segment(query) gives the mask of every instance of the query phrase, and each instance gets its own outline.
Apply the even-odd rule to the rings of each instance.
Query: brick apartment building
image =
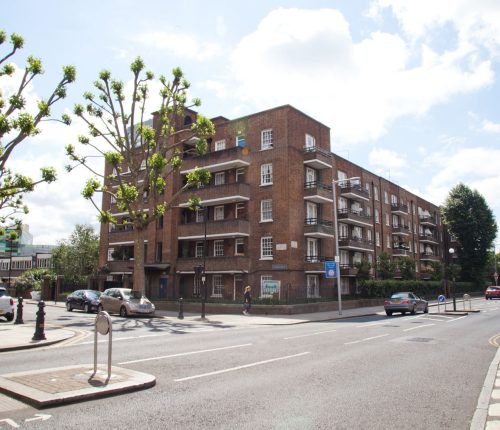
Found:
[[[253,285],[253,297],[291,294],[304,297],[336,297],[333,280],[325,278],[325,261],[340,255],[340,283],[342,294],[354,294],[357,290],[357,269],[354,265],[365,257],[373,266],[380,253],[387,252],[394,259],[409,257],[415,259],[417,276],[425,279],[431,261],[441,261],[443,253],[443,231],[437,206],[331,152],[329,128],[288,104],[234,120],[219,117],[212,119],[216,127],[216,134],[209,142],[209,151],[201,156],[185,156],[180,173],[167,183],[166,199],[182,186],[183,176],[196,167],[206,168],[212,172],[211,184],[201,189],[182,193],[174,208],[156,223],[149,226],[146,249],[146,294],[154,300],[198,297],[202,290],[200,276],[196,275],[196,266],[204,266],[209,297],[240,301],[245,284]],[[121,285],[130,286],[132,280],[133,232],[102,225],[99,262],[109,270],[104,287]],[[332,182],[336,184],[339,253],[335,252],[334,202]],[[202,207],[195,211],[187,208],[187,202],[192,193],[200,197]],[[103,199],[103,209],[109,209],[118,217],[126,215],[117,213],[116,205],[106,195]],[[195,112],[187,111],[186,122],[194,120]],[[111,166],[106,166],[106,176],[111,172]]]

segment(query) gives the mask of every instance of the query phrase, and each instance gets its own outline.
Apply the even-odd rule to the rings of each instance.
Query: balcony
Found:
[[[393,226],[392,229],[392,234],[395,235],[407,236],[411,234],[411,231],[408,226],[401,225],[399,226]]]
[[[191,195],[195,195],[201,199],[201,205],[213,206],[211,205],[248,201],[250,200],[250,185],[245,183],[237,182],[219,185],[207,186],[200,188],[191,188],[183,191],[179,199],[182,203],[179,204],[180,207],[187,207],[187,200]]]
[[[225,238],[248,237],[250,234],[250,224],[248,220],[240,219],[226,219],[228,220],[208,221],[206,227],[207,239],[220,239]],[[203,222],[199,223],[190,223],[178,225],[177,232],[178,240],[197,240],[204,239],[205,230],[205,226]]]
[[[437,244],[439,243],[438,239],[433,235],[420,235],[419,237],[419,241],[424,243]]]
[[[346,208],[338,210],[338,220],[344,223],[349,224],[360,226],[372,226],[372,217],[369,215],[367,215],[361,211],[356,211]]]
[[[248,273],[250,269],[250,258],[246,256],[234,256],[212,257],[207,256],[205,260],[206,273]],[[177,259],[175,271],[178,273],[182,273],[186,274],[190,273],[194,273],[194,267],[197,266],[203,265],[203,258],[187,257],[181,257]]]
[[[420,223],[421,225],[436,226],[436,223],[434,218],[430,215],[424,214],[425,215],[420,214],[419,217]]]
[[[203,155],[191,157],[183,159],[181,174],[186,174],[193,170],[197,167],[204,168],[212,172],[232,169],[246,167],[250,165],[248,153],[248,149],[240,147],[232,147],[221,151],[208,152]]]
[[[442,259],[438,256],[437,256],[430,252],[423,252],[421,253],[420,254],[420,260],[423,261],[439,261]]]
[[[344,249],[359,251],[369,251],[373,252],[373,242],[368,240],[358,238],[350,237],[339,237],[339,248]]]
[[[304,164],[318,170],[325,169],[332,169],[333,165],[333,157],[330,152],[318,147],[312,147],[308,148],[304,148]]]
[[[317,181],[310,181],[305,183],[304,188],[304,200],[310,201],[321,204],[322,203],[333,203],[332,185],[323,184]]]
[[[320,238],[334,238],[334,225],[332,221],[325,220],[316,218],[306,218],[304,221],[304,235],[306,236]]]
[[[408,214],[408,206],[404,204],[391,203],[391,211],[393,214],[406,215]]]
[[[340,276],[343,277],[356,277],[359,271],[359,269],[352,265],[346,264],[340,264]]]
[[[369,195],[367,190],[363,188],[360,184],[354,183],[349,182],[351,181],[344,181],[340,182],[339,181],[340,195],[343,197],[351,199],[356,201],[363,202],[367,202],[369,199]]]
[[[393,250],[392,255],[395,257],[408,257],[412,256],[412,253],[408,250],[410,249],[400,248],[393,248]]]

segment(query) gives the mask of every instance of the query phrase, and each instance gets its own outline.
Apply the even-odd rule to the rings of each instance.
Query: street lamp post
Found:
[[[495,268],[494,274],[495,286],[498,286],[498,273],[497,266],[496,249],[496,244],[493,245],[494,251],[494,270]]]
[[[335,244],[335,254],[336,254],[334,259],[336,263],[337,269],[337,287],[338,299],[339,315],[342,315],[342,299],[341,295],[340,274],[340,260],[339,245],[338,234],[337,211],[337,202],[336,189],[337,183],[347,181],[355,180],[359,180],[359,177],[352,177],[352,178],[340,180],[332,180],[333,198],[333,209]]]
[[[456,311],[456,304],[455,285],[455,278],[453,273],[451,273],[452,281],[452,290],[453,306],[453,310]],[[454,248],[451,248],[448,250],[453,262],[453,255],[455,251]]]
[[[208,211],[208,207],[199,205],[197,205],[197,210],[203,210],[204,232],[203,257],[203,265],[201,273],[202,288],[203,290],[202,295],[201,318],[202,320],[206,319],[205,312],[207,299],[208,293],[207,295],[206,274],[206,266],[207,244],[207,225]]]

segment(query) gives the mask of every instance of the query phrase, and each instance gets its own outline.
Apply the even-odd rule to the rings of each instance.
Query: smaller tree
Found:
[[[395,272],[395,267],[393,263],[389,254],[383,251],[378,257],[377,262],[377,270],[378,276],[382,279],[393,279]]]
[[[407,257],[399,259],[398,266],[403,280],[413,280],[416,278],[415,265],[415,260],[409,257]]]
[[[75,229],[68,239],[61,241],[59,245],[52,251],[52,257],[55,271],[58,275],[62,275],[67,282],[77,285],[84,283],[91,276],[97,275],[98,271],[99,237],[91,226],[87,225],[76,225]]]
[[[366,280],[370,279],[371,275],[370,273],[371,269],[371,263],[365,258],[362,259],[362,260],[356,263],[355,262],[355,266],[358,270],[357,276],[358,280]]]
[[[41,291],[43,283],[43,281],[47,276],[51,281],[55,281],[55,275],[53,271],[49,269],[41,268],[33,268],[27,270],[20,275],[15,284],[16,291],[16,295],[20,295],[22,293],[26,291]]]

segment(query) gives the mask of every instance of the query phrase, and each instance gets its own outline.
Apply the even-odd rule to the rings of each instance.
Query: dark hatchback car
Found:
[[[391,316],[393,312],[401,312],[403,315],[407,313],[415,314],[416,312],[421,311],[428,314],[428,303],[426,300],[419,297],[415,294],[411,292],[399,292],[392,294],[390,298],[384,301],[384,308],[387,316]]]
[[[84,311],[88,313],[93,312],[98,310],[99,303],[101,292],[93,290],[77,290],[67,296],[66,305],[67,311],[71,311],[75,309],[79,309]]]
[[[485,294],[485,298],[486,300],[496,298],[500,298],[500,287],[496,286],[490,286],[486,289]]]

